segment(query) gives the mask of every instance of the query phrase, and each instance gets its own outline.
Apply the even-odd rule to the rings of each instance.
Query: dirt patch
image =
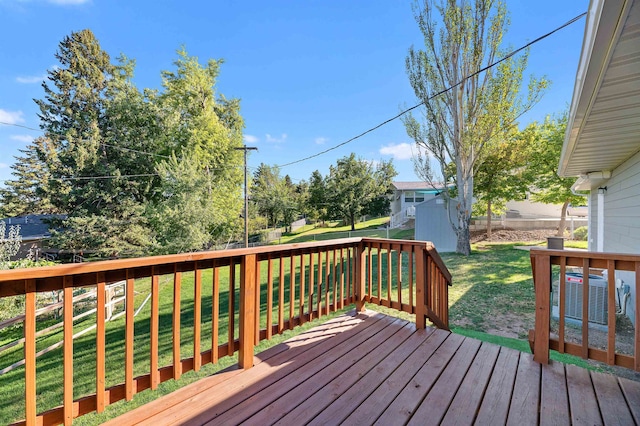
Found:
[[[555,236],[557,231],[548,229],[536,230],[520,230],[502,229],[493,231],[491,237],[487,237],[486,231],[472,231],[470,237],[471,243],[488,242],[515,242],[538,241],[545,241],[548,236]]]
[[[501,315],[495,315],[486,331],[487,333],[504,337],[519,339],[525,338],[528,334],[528,331],[531,327],[530,322],[521,316],[510,313],[506,313]]]

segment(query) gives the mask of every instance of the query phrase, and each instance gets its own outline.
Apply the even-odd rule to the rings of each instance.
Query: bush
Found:
[[[576,240],[582,241],[586,241],[588,236],[588,229],[586,226],[582,226],[575,229],[573,233],[573,238]]]

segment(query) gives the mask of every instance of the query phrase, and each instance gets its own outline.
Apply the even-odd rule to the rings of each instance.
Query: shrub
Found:
[[[575,229],[573,233],[573,237],[575,240],[586,241],[588,236],[588,229],[586,226],[582,226]]]

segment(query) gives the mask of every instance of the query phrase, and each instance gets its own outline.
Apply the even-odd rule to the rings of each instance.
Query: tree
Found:
[[[530,148],[528,167],[528,171],[533,177],[533,183],[534,189],[531,197],[533,201],[554,204],[563,204],[561,218],[557,235],[562,236],[565,232],[567,208],[570,203],[581,204],[585,203],[585,197],[573,193],[571,189],[575,181],[573,177],[563,178],[558,175],[559,161],[565,135],[567,123],[567,112],[557,117],[551,117],[547,116],[543,124],[533,123],[523,130],[522,137],[525,142]]]
[[[415,19],[424,37],[425,50],[410,48],[406,61],[406,67],[411,85],[417,97],[424,105],[422,124],[411,113],[403,119],[408,135],[426,152],[426,156],[418,155],[415,162],[419,174],[428,182],[435,183],[435,175],[430,162],[431,157],[437,162],[444,182],[448,182],[450,177],[446,172],[448,162],[456,165],[453,180],[458,196],[452,199],[448,186],[442,191],[447,204],[453,202],[456,208],[456,219],[451,224],[457,236],[456,251],[468,255],[470,251],[469,230],[474,190],[474,175],[482,160],[484,149],[491,140],[501,137],[504,131],[511,127],[516,118],[536,103],[547,84],[545,80],[530,79],[527,100],[521,100],[519,94],[523,72],[527,64],[527,53],[518,58],[512,57],[481,73],[474,74],[501,55],[500,45],[508,23],[507,13],[503,3],[490,0],[478,0],[471,4],[465,0],[443,0],[437,4],[432,0],[428,0],[423,4],[416,2],[413,7]],[[435,10],[441,15],[441,22],[433,16]]]
[[[294,197],[294,190],[293,185],[287,183],[286,178],[281,178],[278,166],[271,166],[261,163],[254,175],[253,184],[251,191],[251,199],[260,214],[267,217],[267,225],[271,227],[276,227],[281,217],[284,222],[291,219],[296,208]]]
[[[5,181],[6,187],[0,189],[0,215],[10,217],[31,214],[39,214],[60,213],[59,209],[53,206],[51,199],[53,195],[49,186],[49,171],[47,167],[46,159],[51,153],[51,141],[45,137],[38,137],[25,148],[18,150],[24,155],[16,157],[16,161],[12,166],[14,179]]]
[[[180,49],[175,64],[176,70],[162,72],[164,92],[157,97],[158,110],[162,112],[164,140],[161,144],[171,155],[170,159],[160,161],[155,168],[161,179],[159,196],[149,204],[149,215],[162,253],[198,250],[209,246],[217,240],[233,234],[238,228],[242,202],[241,191],[243,154],[235,148],[242,146],[243,120],[239,113],[239,101],[216,97],[214,88],[222,60],[209,60],[205,66],[201,65],[196,57],[189,56],[184,49]]]
[[[372,162],[359,159],[353,153],[349,156],[338,159],[336,166],[331,166],[329,175],[327,179],[327,190],[329,209],[347,221],[351,226],[351,230],[355,230],[356,218],[362,214],[378,198],[386,194],[396,173],[392,162],[381,162],[374,168]]]
[[[507,201],[514,200],[524,200],[530,185],[530,179],[526,169],[528,158],[525,141],[512,131],[505,139],[494,140],[486,153],[475,174],[474,191],[477,197],[472,210],[477,214],[486,214],[487,220],[487,238],[492,236],[491,218],[493,213],[501,213],[505,210]]]
[[[311,215],[314,219],[318,219],[324,221],[328,219],[328,197],[325,179],[319,171],[315,170],[310,177],[309,186],[309,199],[308,203],[311,211]]]

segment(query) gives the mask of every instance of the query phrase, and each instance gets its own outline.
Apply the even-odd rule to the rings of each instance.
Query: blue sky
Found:
[[[59,0],[0,0],[0,121],[38,128],[37,108],[32,98],[43,98],[41,83],[48,69],[56,65],[54,56],[59,42],[72,31],[88,28],[95,33],[103,48],[114,58],[122,53],[137,61],[135,81],[139,88],[160,88],[162,70],[170,70],[178,48],[183,46],[203,63],[210,58],[225,58],[216,90],[226,96],[240,98],[247,144],[259,149],[250,155],[249,166],[254,167],[263,162],[271,165],[291,162],[334,146],[397,114],[402,107],[417,103],[406,77],[404,59],[410,45],[421,46],[421,35],[413,18],[410,1],[386,0],[233,1]],[[528,72],[551,79],[552,84],[541,102],[520,121],[520,127],[551,114],[562,112],[570,103],[584,30],[584,18],[531,48]],[[397,180],[417,180],[410,160],[412,143],[397,120],[343,147],[308,161],[283,168],[282,174],[289,174],[295,182],[307,178],[317,168],[323,175],[338,158],[354,152],[361,158],[375,161],[393,159],[398,173]],[[521,46],[587,10],[588,0],[538,1],[507,1],[512,23],[504,42],[513,48]],[[40,133],[13,126],[0,125],[0,183],[9,178],[14,154]]]

